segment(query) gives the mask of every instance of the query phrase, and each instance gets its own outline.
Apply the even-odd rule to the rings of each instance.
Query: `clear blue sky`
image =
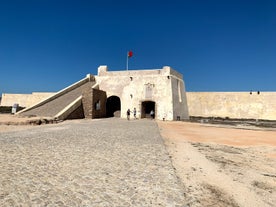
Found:
[[[97,1],[71,0],[0,0],[0,93],[55,92],[85,77],[89,73],[97,75],[97,69],[99,65],[107,65],[110,70],[124,70],[126,66],[126,55],[128,50],[133,50],[133,56],[129,61],[129,69],[157,69],[167,65],[183,73],[187,91],[247,91],[251,90],[270,91],[276,91],[276,0],[211,0],[149,1],[139,0],[115,1],[101,0]]]

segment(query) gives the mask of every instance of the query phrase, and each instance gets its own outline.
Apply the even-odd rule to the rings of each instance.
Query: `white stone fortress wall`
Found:
[[[261,92],[253,91],[252,93],[248,92],[186,92],[187,97],[189,113],[190,116],[211,117],[219,117],[226,118],[224,117],[243,119],[257,119],[272,120],[276,120],[276,92]]]
[[[12,106],[16,103],[20,105],[18,106],[25,107],[29,107],[49,97],[53,95],[55,93],[45,92],[34,92],[31,94],[17,94],[3,93],[2,96],[1,106]]]
[[[148,70],[108,71],[107,66],[100,66],[98,69],[98,76],[95,75],[96,81],[99,85],[99,89],[107,92],[107,97],[116,96],[120,98],[121,104],[121,117],[126,118],[126,112],[129,108],[132,112],[135,106],[137,110],[137,116],[140,117],[141,115],[142,103],[145,101],[151,101],[155,102],[155,111],[156,119],[161,120],[176,120],[178,116],[182,119],[189,119],[186,99],[184,82],[181,75],[168,66],[163,67],[162,69]]]
[[[121,117],[125,118],[127,109],[136,107],[138,118],[141,113],[141,105],[143,101],[151,101],[155,102],[156,118],[160,120],[175,120],[179,117],[186,120],[189,116],[208,117],[213,117],[247,119],[253,119],[276,120],[276,92],[266,92],[260,91],[259,95],[257,91],[249,92],[185,92],[185,84],[182,75],[168,66],[163,67],[162,69],[148,70],[108,71],[106,65],[98,68],[98,74],[95,78],[97,83],[98,88],[107,92],[107,97],[114,96],[119,96],[121,103]],[[1,106],[12,106],[16,103],[23,107],[29,107],[51,96],[56,93],[50,93],[37,92],[30,94],[11,94],[3,93],[2,96]]]

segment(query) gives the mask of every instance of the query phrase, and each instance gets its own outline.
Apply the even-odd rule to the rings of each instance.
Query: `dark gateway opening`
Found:
[[[148,118],[152,117],[150,115],[151,110],[153,110],[155,115],[156,115],[155,108],[155,102],[151,101],[146,101],[142,102],[141,114],[141,118]]]
[[[109,117],[120,117],[121,104],[120,99],[118,96],[109,96],[111,97],[107,98],[106,107],[106,116]]]

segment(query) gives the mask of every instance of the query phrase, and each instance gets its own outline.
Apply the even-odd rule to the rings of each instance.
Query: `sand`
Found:
[[[251,206],[275,206],[276,198],[276,131],[272,129],[270,131],[262,129],[240,129],[224,126],[207,125],[195,123],[179,122],[158,122],[159,127],[170,155],[177,174],[182,181],[186,189],[186,195],[189,201],[190,206]]]
[[[3,132],[10,131],[14,131],[26,129],[32,127],[37,127],[46,123],[57,123],[52,118],[46,117],[22,117],[18,115],[6,114],[0,114],[0,133]]]

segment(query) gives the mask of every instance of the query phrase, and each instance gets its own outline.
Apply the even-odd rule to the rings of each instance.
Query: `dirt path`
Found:
[[[226,128],[197,124],[181,122],[158,122],[161,134],[164,138],[167,147],[178,175],[182,180],[186,188],[187,193],[187,197],[191,206],[240,206],[244,207],[251,206],[273,206],[276,202],[276,131],[247,130],[230,128]]]

